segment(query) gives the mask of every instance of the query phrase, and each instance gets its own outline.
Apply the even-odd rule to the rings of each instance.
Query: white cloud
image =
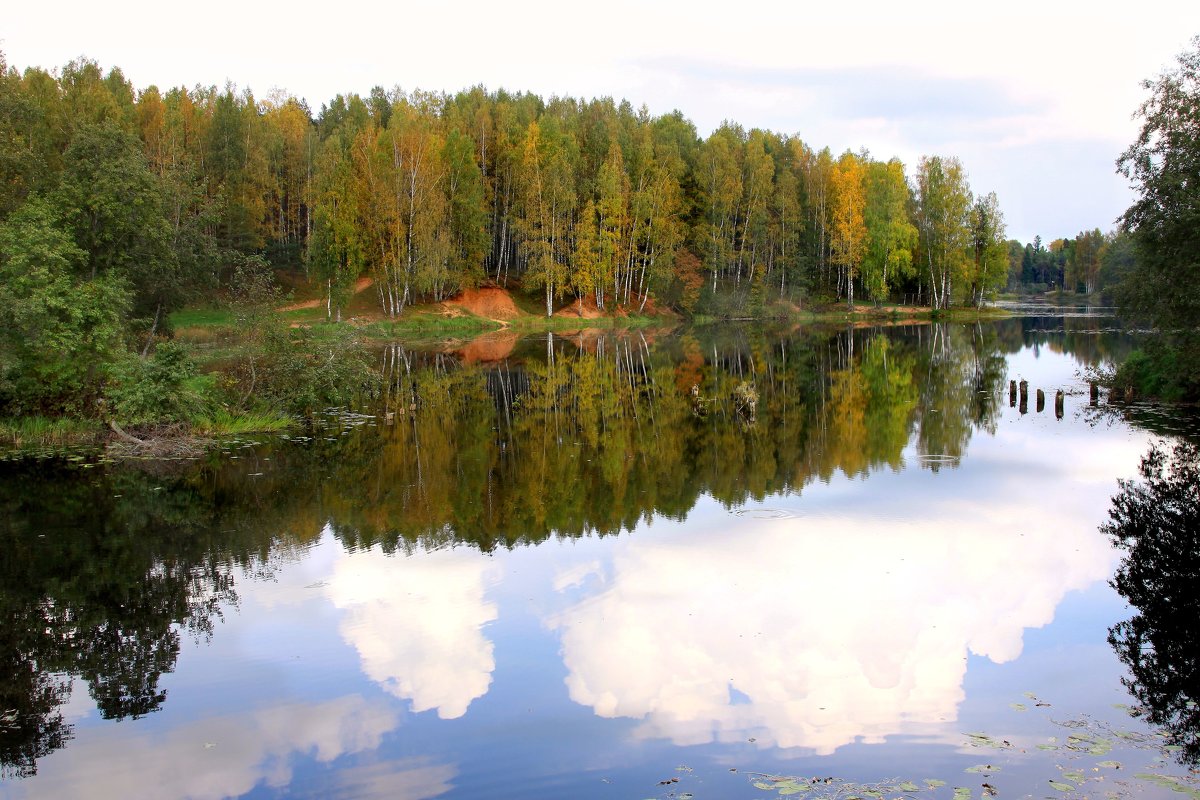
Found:
[[[285,704],[247,712],[205,718],[161,733],[145,726],[108,726],[81,731],[68,748],[40,761],[38,777],[17,785],[18,796],[30,798],[100,797],[151,798],[158,800],[205,800],[241,795],[258,786],[284,787],[292,780],[292,754],[310,755],[325,764],[341,756],[377,749],[383,735],[399,725],[398,713],[393,709],[368,702],[359,695],[349,695],[319,704]],[[437,781],[429,781],[430,793],[415,792],[407,797],[431,797],[440,792]]]
[[[604,717],[640,718],[639,735],[666,738],[681,745],[755,738],[760,745],[811,749],[823,755],[858,739],[873,743],[895,734],[944,735],[957,716],[969,653],[1003,664],[1021,655],[1024,630],[1049,624],[1063,595],[1106,578],[1116,558],[1096,528],[1112,490],[1112,470],[1088,470],[1068,478],[1025,471],[1022,431],[998,441],[987,437],[974,443],[970,466],[933,475],[916,471],[873,476],[868,508],[847,501],[843,489],[863,490],[862,484],[844,480],[806,487],[803,498],[776,498],[772,503],[794,503],[805,515],[795,520],[709,519],[696,510],[687,527],[655,524],[655,537],[631,536],[614,543],[613,558],[598,589],[547,622],[560,632],[570,697]],[[1135,463],[1140,441],[1118,446],[1082,436],[1063,447],[1073,463]],[[1055,483],[1056,505],[1021,503],[1023,493],[1046,490]],[[939,482],[914,489],[913,481]]]
[[[424,553],[418,558],[390,557],[377,550],[342,554],[334,564],[327,590],[333,605],[346,611],[340,627],[343,638],[359,652],[365,674],[398,698],[411,700],[414,712],[436,709],[439,717],[450,720],[464,715],[471,702],[487,693],[495,665],[492,644],[484,635],[483,626],[497,618],[496,606],[485,599],[489,573],[495,568],[488,556],[468,547]]]

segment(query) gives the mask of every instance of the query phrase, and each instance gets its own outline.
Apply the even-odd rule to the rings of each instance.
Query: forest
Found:
[[[865,151],[836,154],[792,136],[725,123],[705,139],[679,111],[658,116],[610,98],[583,100],[471,88],[453,95],[376,87],[367,96],[337,95],[314,114],[304,102],[279,90],[262,99],[236,87],[136,88],[121,72],[81,58],[57,70],[9,67],[0,54],[0,306],[13,322],[0,344],[1,394],[18,400],[31,375],[43,384],[88,363],[87,384],[125,349],[145,357],[168,332],[171,311],[242,290],[238,282],[268,267],[301,273],[320,289],[328,319],[338,321],[356,283],[369,278],[382,316],[398,318],[411,303],[440,301],[463,289],[491,283],[537,297],[548,315],[565,302],[628,314],[666,306],[686,315],[756,315],[769,303],[903,299],[937,309],[976,303],[1006,282],[1009,265],[1003,218],[995,195],[972,192],[963,163],[951,156],[924,156],[911,172],[898,160],[878,160]]]
[[[374,88],[368,96],[338,95],[314,116],[305,103],[279,91],[262,100],[233,86],[137,90],[119,70],[80,59],[55,72],[4,68],[1,214],[8,216],[38,198],[50,198],[85,256],[88,277],[114,269],[135,286],[135,311],[155,320],[185,286],[219,282],[233,255],[262,254],[276,264],[302,268],[324,285],[333,317],[357,277],[374,277],[382,310],[395,316],[417,299],[437,299],[484,281],[515,282],[544,294],[548,310],[566,297],[593,299],[597,306],[643,305],[653,295],[690,310],[703,292],[717,296],[830,294],[853,302],[854,292],[877,301],[903,291],[937,307],[978,300],[1004,282],[1004,225],[995,195],[973,195],[963,166],[955,157],[924,157],[910,177],[899,160],[878,161],[865,152],[834,154],[791,136],[725,123],[704,140],[678,111],[658,117],[607,97],[588,101],[473,88],[453,95]]]

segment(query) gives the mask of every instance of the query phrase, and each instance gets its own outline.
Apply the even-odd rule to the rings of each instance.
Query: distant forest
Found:
[[[1122,227],[1105,234],[1098,229],[1080,232],[1074,239],[1055,239],[1047,246],[1039,236],[1031,243],[1023,245],[1017,240],[1009,241],[1009,263],[1008,290],[1025,293],[1037,293],[1060,289],[1068,292],[1093,294],[1102,293],[1112,302],[1111,293],[1136,264],[1133,238]]]
[[[1013,251],[995,194],[972,192],[965,167],[952,155],[925,156],[910,170],[898,160],[877,160],[865,151],[836,154],[792,136],[725,123],[704,139],[679,111],[658,116],[610,98],[582,100],[474,88],[454,94],[373,90],[366,96],[339,94],[315,113],[302,101],[278,91],[263,99],[231,86],[137,90],[118,69],[79,59],[56,71],[9,68],[0,54],[0,259],[12,266],[40,247],[61,255],[49,268],[64,297],[105,296],[151,332],[173,308],[231,285],[245,257],[264,257],[276,266],[304,271],[323,286],[330,317],[336,319],[360,277],[372,277],[382,312],[396,317],[412,302],[435,300],[489,281],[544,297],[546,312],[568,301],[637,310],[652,301],[688,313],[754,308],[775,300],[903,300],[939,308],[976,303],[1007,285],[1092,281],[1078,244],[1029,251],[1014,282]]]

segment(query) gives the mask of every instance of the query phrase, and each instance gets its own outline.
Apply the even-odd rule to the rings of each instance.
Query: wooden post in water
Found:
[[[1099,388],[1097,383],[1094,381],[1090,383],[1090,405],[1094,407],[1098,405],[1099,393]]]
[[[1010,407],[1015,407],[1017,402],[1017,384],[1016,380],[1010,380],[1009,391],[1009,397]]]
[[[1019,384],[1020,396],[1019,410],[1021,414],[1026,414],[1028,410],[1028,384],[1026,380],[1021,380]]]
[[[1039,414],[1045,409],[1045,398],[1044,391],[1040,388],[1036,390],[1036,410]]]
[[[1065,396],[1063,390],[1059,389],[1056,393],[1055,398],[1055,411],[1056,419],[1062,420],[1064,413]]]

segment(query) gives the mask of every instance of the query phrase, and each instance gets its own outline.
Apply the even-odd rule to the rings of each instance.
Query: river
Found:
[[[1086,373],[1128,353],[1130,339],[1096,315],[1024,317],[983,324],[756,331],[738,328],[527,337],[496,361],[390,345],[377,352],[386,384],[354,410],[331,410],[302,433],[231,440],[201,459],[112,462],[92,454],[1,461],[0,797],[319,798],[883,798],[1200,796],[1187,729],[1152,723],[1145,674],[1133,672],[1119,625],[1138,612],[1111,585],[1125,555],[1101,530],[1118,489],[1154,443],[1197,438],[1195,419],[1175,409],[1091,401]],[[1028,402],[1009,396],[1010,381],[1028,380]]]

